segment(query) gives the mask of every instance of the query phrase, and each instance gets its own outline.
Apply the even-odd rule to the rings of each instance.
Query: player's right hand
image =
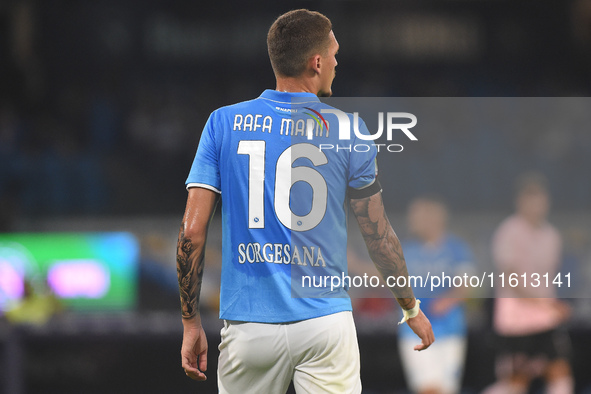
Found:
[[[419,310],[419,314],[413,318],[408,319],[407,323],[413,331],[422,341],[422,343],[414,347],[414,350],[421,351],[427,349],[435,340],[434,334],[432,329],[431,324],[428,319],[424,314],[422,310]]]
[[[189,378],[199,381],[205,381],[207,378],[204,372],[207,370],[207,353],[208,347],[206,335],[200,323],[199,324],[191,325],[185,324],[184,327],[183,339],[181,351],[182,367]]]

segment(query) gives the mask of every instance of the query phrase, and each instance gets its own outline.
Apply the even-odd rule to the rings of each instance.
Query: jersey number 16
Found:
[[[315,146],[308,143],[300,143],[289,147],[281,153],[277,160],[275,168],[274,207],[277,218],[287,228],[294,231],[306,231],[314,228],[320,223],[326,211],[327,205],[328,190],[326,180],[315,168],[304,166],[291,167],[298,158],[308,158],[315,167],[329,163],[326,155]],[[265,228],[265,215],[264,208],[266,144],[265,140],[241,140],[238,145],[237,154],[249,155],[248,214],[249,229]],[[298,216],[290,208],[290,195],[292,186],[299,181],[308,183],[312,189],[312,207],[306,215]]]

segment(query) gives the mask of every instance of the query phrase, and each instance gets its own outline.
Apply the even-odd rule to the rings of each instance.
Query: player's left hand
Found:
[[[408,319],[407,323],[413,331],[421,340],[421,344],[416,345],[413,349],[417,351],[421,351],[427,349],[435,340],[434,334],[430,323],[428,319],[425,315],[422,310],[419,310],[419,314],[413,318]]]
[[[206,335],[200,322],[193,324],[184,324],[184,329],[182,346],[181,351],[182,367],[185,371],[186,375],[192,379],[199,381],[205,381],[207,378],[204,372],[207,370],[207,353],[208,347]]]

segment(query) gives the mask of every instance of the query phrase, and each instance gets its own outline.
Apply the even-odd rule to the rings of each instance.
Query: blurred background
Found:
[[[184,185],[204,123],[211,112],[221,106],[256,97],[266,88],[274,88],[274,78],[266,53],[266,32],[275,18],[287,10],[301,7],[321,11],[331,18],[340,47],[338,72],[333,87],[334,96],[447,97],[588,97],[591,92],[591,0],[529,1],[500,0],[372,1],[203,2],[180,0],[94,0],[0,0],[0,391],[9,394],[36,393],[151,393],[216,392],[215,372],[219,325],[217,318],[221,237],[219,215],[213,222],[206,257],[206,277],[202,298],[210,345],[209,381],[199,385],[187,379],[180,367],[181,328],[175,265],[176,238],[186,198]],[[449,132],[420,136],[411,153],[380,155],[379,163],[392,224],[402,239],[408,234],[404,213],[412,198],[428,191],[443,196],[451,207],[451,230],[468,241],[478,265],[490,262],[490,238],[497,224],[513,210],[513,179],[524,170],[539,170],[548,178],[553,201],[552,219],[565,239],[564,260],[587,268],[591,258],[591,129],[557,124],[548,127],[524,127],[512,133],[479,132],[458,134]],[[362,357],[364,393],[405,393],[405,384],[396,350],[394,305],[367,301],[359,302],[357,320]],[[463,392],[476,393],[494,380],[494,354],[490,326],[490,299],[469,303],[470,340]],[[591,380],[587,373],[591,348],[591,310],[587,299],[573,300],[574,314],[568,327],[576,347],[573,363],[578,392],[591,392]],[[354,255],[363,261],[363,246],[352,237]],[[21,300],[33,300],[23,308]]]

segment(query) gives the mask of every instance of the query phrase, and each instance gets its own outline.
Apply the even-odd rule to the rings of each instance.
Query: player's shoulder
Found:
[[[212,112],[212,115],[221,116],[233,114],[238,113],[251,108],[256,105],[259,105],[260,101],[260,97],[251,99],[223,106],[218,108]]]
[[[349,118],[350,121],[353,121],[354,115],[352,112],[347,112],[342,109],[329,104],[327,102],[323,101],[317,101],[307,105],[313,108],[317,109],[321,112],[327,110],[332,112],[333,111],[337,113],[341,113],[345,115]],[[360,116],[358,121],[363,122],[363,120]]]
[[[358,112],[348,112],[322,101],[317,102],[305,107],[307,110],[312,110],[321,117],[324,122],[327,122],[329,127],[333,127],[336,126],[335,131],[338,127],[340,137],[340,127],[349,128],[349,132],[345,135],[351,135],[352,131],[355,130],[355,134],[352,138],[357,138],[357,134],[360,133],[364,135],[368,135],[372,134],[368,130],[365,122]],[[376,151],[376,148],[370,144],[370,149],[372,152]]]

